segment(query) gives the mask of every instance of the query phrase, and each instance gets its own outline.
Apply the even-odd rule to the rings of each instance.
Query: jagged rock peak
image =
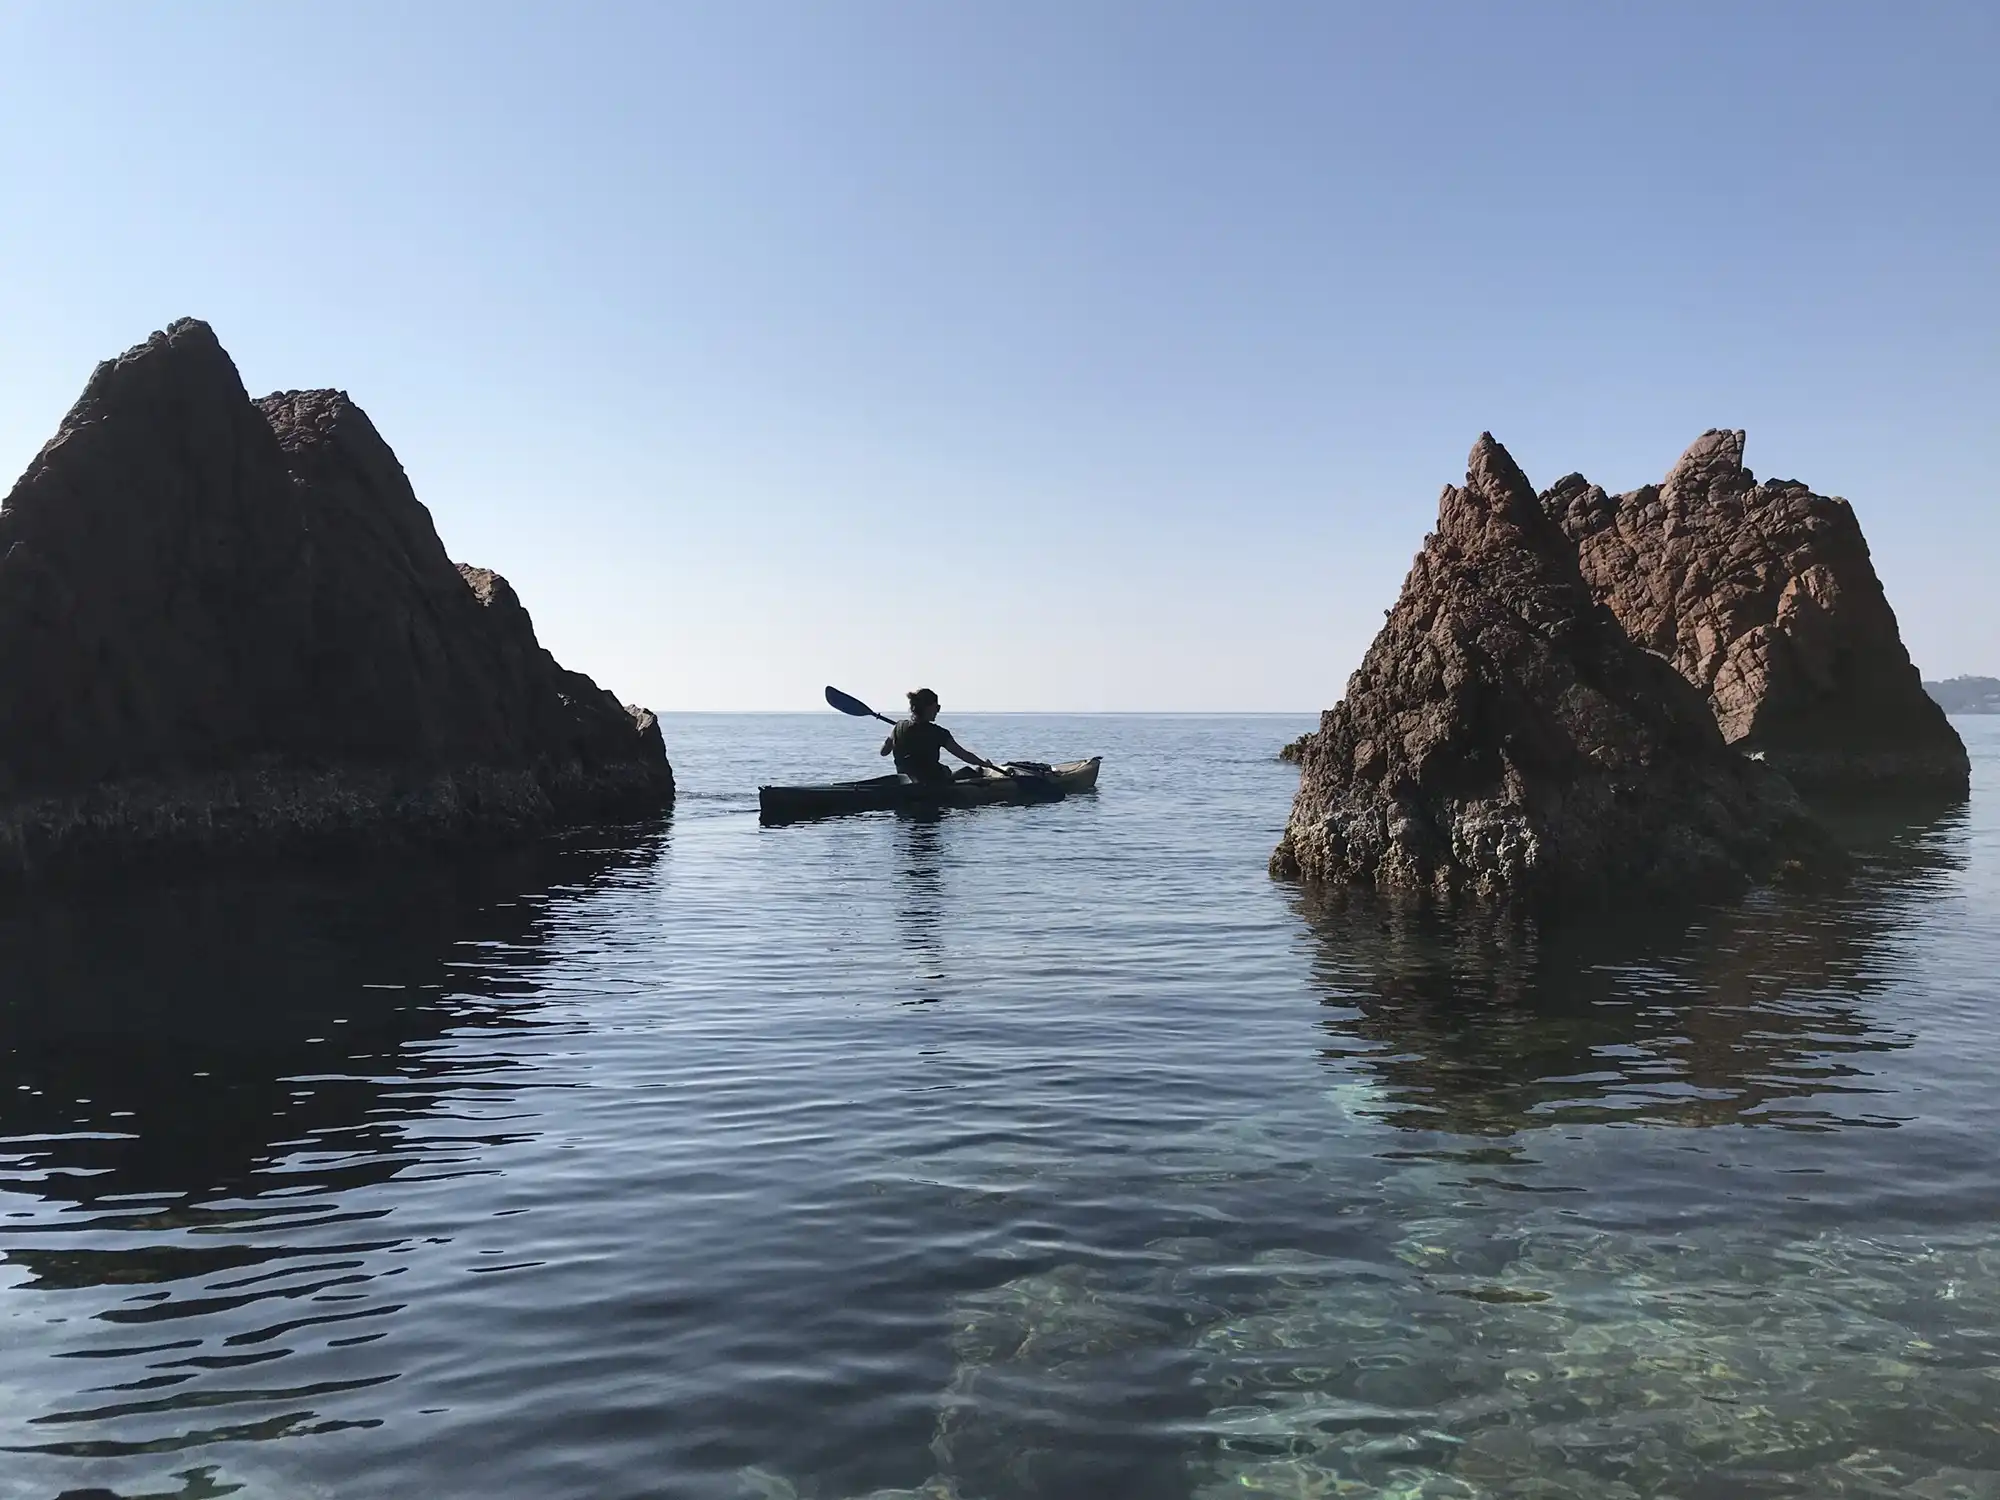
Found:
[[[1440,498],[1438,532],[1464,545],[1480,545],[1493,526],[1530,534],[1540,530],[1542,523],[1532,485],[1504,447],[1490,433],[1482,432],[1468,455],[1464,486],[1447,486]]]
[[[192,318],[181,318],[114,358],[99,362],[61,428],[68,430],[75,422],[100,418],[121,401],[144,399],[164,400],[184,409],[199,401],[238,403],[248,399],[237,368],[208,323]]]
[[[345,390],[323,389],[276,391],[260,399],[257,404],[270,422],[281,445],[289,454],[331,437],[342,428],[356,423],[363,424],[372,435],[379,437],[365,412],[354,402]]]
[[[1662,486],[1664,492],[1699,495],[1715,488],[1730,489],[1748,488],[1755,480],[1743,463],[1747,437],[1746,430],[1713,428],[1707,430],[1688,447],[1670,470]]]
[[[207,322],[193,317],[183,317],[154,332],[145,340],[112,359],[101,361],[96,374],[112,374],[135,367],[146,361],[168,358],[225,368],[235,377],[236,371],[234,363]]]
[[[1494,509],[1506,513],[1512,518],[1523,519],[1528,513],[1520,508],[1523,497],[1533,498],[1533,487],[1505,447],[1496,440],[1490,432],[1482,432],[1468,454],[1465,489],[1468,493],[1481,499]]]
[[[429,511],[417,500],[399,460],[366,412],[342,389],[312,389],[274,392],[256,403],[272,430],[295,482],[308,488],[332,483],[361,487],[386,518],[398,518],[412,534],[412,545],[419,545],[415,533],[435,530]]]
[[[5,500],[7,510],[33,512],[42,505],[91,503],[66,482],[38,483],[36,478],[67,449],[61,468],[87,467],[125,471],[122,482],[152,490],[158,477],[146,464],[159,453],[164,435],[174,433],[194,464],[242,445],[258,450],[253,467],[265,468],[276,454],[248,399],[235,365],[206,322],[184,317],[115,357],[98,363],[52,438],[42,447]],[[198,506],[217,492],[212,484],[189,496],[171,496],[176,504],[191,500]],[[115,421],[117,432],[101,431]]]

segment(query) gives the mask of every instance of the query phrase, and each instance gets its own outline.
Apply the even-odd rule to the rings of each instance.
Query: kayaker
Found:
[[[907,693],[910,716],[896,724],[883,743],[880,754],[893,757],[897,771],[918,781],[949,780],[953,774],[941,764],[940,751],[948,751],[962,761],[999,772],[1000,767],[958,744],[950,732],[935,722],[940,706],[938,695],[928,687]]]

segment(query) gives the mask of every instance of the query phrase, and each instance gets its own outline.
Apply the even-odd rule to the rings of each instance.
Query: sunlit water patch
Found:
[[[1992,980],[2000,950],[1996,721],[1960,720],[1977,761],[1970,809],[1842,816],[1858,868],[1837,887],[1549,927],[1327,907],[1262,875],[1294,782],[1274,751],[1304,725],[1288,719],[964,719],[954,727],[990,755],[1107,757],[1101,793],[1050,806],[758,829],[756,783],[875,771],[874,736],[832,716],[677,720],[668,727],[688,796],[669,823],[579,837],[517,858],[98,892],[0,917],[0,1496],[568,1495],[993,1500],[1018,1496],[2000,1496],[2000,1201]]]

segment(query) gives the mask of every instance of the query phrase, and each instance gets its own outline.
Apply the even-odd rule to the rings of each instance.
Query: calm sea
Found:
[[[1263,874],[1296,780],[1273,755],[1309,718],[951,718],[965,742],[997,758],[1106,757],[1101,792],[1054,805],[758,828],[756,783],[878,771],[875,730],[825,715],[674,718],[666,728],[686,796],[669,824],[582,837],[509,860],[100,894],[0,917],[0,1497],[700,1497],[1536,1496],[2000,1496],[2000,719],[1960,719],[1977,767],[1969,810],[1845,821],[1861,862],[1845,887],[1535,931],[1503,923],[1415,924],[1321,910]]]

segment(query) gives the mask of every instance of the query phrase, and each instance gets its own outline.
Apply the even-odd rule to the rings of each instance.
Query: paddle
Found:
[[[877,712],[857,698],[828,685],[824,690],[825,698],[829,706],[849,716],[874,718],[894,726],[896,722]],[[995,768],[1003,775],[1011,779],[1018,779],[1018,775],[1010,765]]]
[[[859,717],[871,717],[894,726],[896,721],[878,713],[861,701],[829,685],[824,690],[827,703],[833,708],[847,715]]]

